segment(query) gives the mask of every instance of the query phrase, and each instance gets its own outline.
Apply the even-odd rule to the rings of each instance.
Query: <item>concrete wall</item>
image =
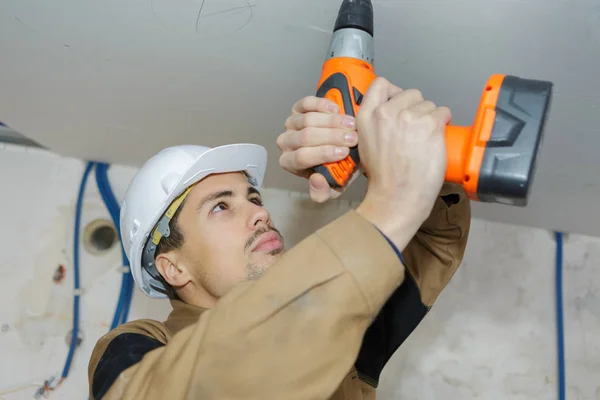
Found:
[[[554,244],[552,235],[546,231],[473,220],[471,240],[464,263],[430,314],[399,352],[384,373],[379,399],[556,399],[554,283]],[[64,340],[71,328],[72,304],[72,229],[76,195],[83,167],[80,160],[64,158],[42,150],[0,144],[1,220],[0,299],[0,400],[31,399],[37,384],[62,371],[68,348]],[[568,238],[565,249],[565,317],[568,399],[600,399],[600,269],[594,267],[600,264],[600,239],[573,235]],[[81,284],[85,291],[81,304],[81,325],[83,341],[75,357],[71,376],[50,399],[87,399],[87,362],[96,339],[108,330],[120,285],[120,252],[116,246],[106,254],[94,255],[81,250]],[[346,202],[332,203],[325,207],[314,205],[303,195],[266,189],[265,200],[288,243],[295,243],[316,228],[320,217],[330,221],[352,206]],[[170,309],[167,302],[147,299],[136,290],[130,317],[164,318]],[[88,183],[81,226],[97,218],[109,218],[92,177]],[[112,166],[108,174],[119,199],[135,170]],[[51,280],[59,264],[66,268],[66,277],[59,285]]]

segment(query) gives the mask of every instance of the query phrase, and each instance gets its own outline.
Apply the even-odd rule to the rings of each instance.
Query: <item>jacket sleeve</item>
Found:
[[[355,365],[361,379],[374,387],[378,387],[379,377],[384,367],[395,352],[420,323],[454,274],[463,259],[470,227],[471,213],[470,202],[461,185],[446,183],[443,187],[431,213],[401,255],[407,271],[406,278],[400,287],[395,290],[371,325],[367,330]],[[395,249],[399,257],[401,251]]]
[[[121,373],[102,399],[139,399],[152,400],[197,398],[202,399],[324,399],[331,396],[353,365],[366,330],[387,299],[404,280],[404,268],[394,250],[374,226],[353,210],[309,236],[291,249],[258,280],[241,284],[221,299],[215,308],[204,312],[197,323],[178,332],[168,343],[145,354],[142,359]],[[94,375],[94,366],[90,364],[89,377]],[[101,359],[97,353],[93,358]]]

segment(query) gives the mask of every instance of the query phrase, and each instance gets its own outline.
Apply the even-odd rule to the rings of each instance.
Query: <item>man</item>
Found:
[[[296,104],[277,143],[282,151],[280,163],[286,170],[309,179],[311,197],[319,203],[340,194],[329,190],[323,176],[309,173],[315,165],[344,158],[349,147],[359,143],[361,163],[368,180],[368,190],[360,205],[286,251],[257,190],[263,179],[267,154],[260,145],[232,145],[208,149],[197,146],[182,146],[164,150],[145,164],[129,186],[121,209],[121,234],[136,283],[150,297],[169,297],[174,309],[165,322],[146,320],[128,322],[99,339],[89,363],[90,399],[328,399],[349,400],[374,399],[379,375],[390,357],[422,319],[461,262],[469,230],[470,204],[461,188],[443,183],[446,167],[444,128],[451,118],[449,110],[424,100],[419,90],[402,90],[379,77],[365,95],[356,122],[339,115],[332,102],[309,96]]]

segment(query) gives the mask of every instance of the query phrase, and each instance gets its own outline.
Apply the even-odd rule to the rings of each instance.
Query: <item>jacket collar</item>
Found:
[[[173,309],[166,320],[165,325],[175,334],[185,328],[197,322],[200,316],[207,309],[194,306],[186,303],[180,300],[174,300],[170,300]]]

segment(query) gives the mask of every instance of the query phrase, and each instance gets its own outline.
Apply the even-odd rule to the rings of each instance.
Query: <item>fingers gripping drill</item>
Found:
[[[493,202],[526,207],[542,141],[544,127],[551,100],[553,83],[545,81],[524,79],[509,75],[494,74],[488,80],[484,88],[473,125],[466,127],[446,125],[447,163],[446,181],[461,184],[470,199],[483,202]],[[363,95],[376,77],[374,69],[373,18],[373,8],[370,0],[344,0],[338,14],[329,48],[317,89],[317,96],[327,98],[338,104],[342,113],[353,116],[357,115]],[[344,160],[324,164],[315,168],[315,172],[322,173],[333,188],[340,188],[346,185],[360,164],[358,148],[354,146]]]

